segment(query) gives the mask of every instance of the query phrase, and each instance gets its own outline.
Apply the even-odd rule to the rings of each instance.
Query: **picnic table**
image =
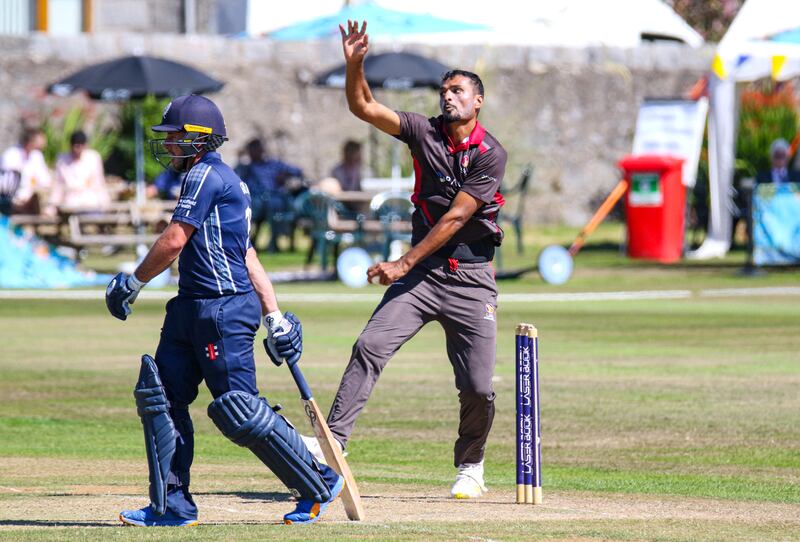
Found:
[[[100,211],[89,211],[65,207],[60,208],[57,215],[11,215],[10,222],[15,225],[29,227],[40,237],[51,243],[71,247],[79,251],[90,248],[111,246],[116,247],[146,245],[152,244],[157,238],[162,228],[169,223],[175,201],[148,201],[144,206],[138,206],[133,200],[114,203]]]

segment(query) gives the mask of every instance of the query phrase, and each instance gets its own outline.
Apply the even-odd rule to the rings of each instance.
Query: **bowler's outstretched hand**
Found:
[[[343,49],[344,56],[347,63],[358,63],[362,62],[368,50],[368,35],[366,34],[367,22],[364,20],[359,31],[359,22],[348,20],[347,25],[347,31],[341,23],[339,26],[342,37]]]

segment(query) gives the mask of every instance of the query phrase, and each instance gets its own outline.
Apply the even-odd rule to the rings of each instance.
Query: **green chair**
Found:
[[[411,201],[411,192],[389,192],[378,193],[370,203],[370,209],[375,219],[379,220],[382,226],[383,242],[382,256],[384,261],[388,260],[391,248],[391,244],[395,241],[411,242],[411,218],[414,211],[414,206]]]
[[[527,164],[523,171],[517,184],[506,191],[500,190],[504,197],[511,196],[516,196],[517,201],[515,212],[512,213],[501,210],[499,214],[499,221],[510,223],[515,233],[516,239],[517,253],[521,255],[524,251],[523,236],[524,218],[526,198],[528,190],[533,173],[533,165]]]
[[[295,198],[295,208],[298,219],[298,226],[307,232],[311,240],[311,244],[306,260],[306,265],[311,263],[316,252],[319,257],[322,270],[326,272],[328,263],[328,253],[332,248],[334,263],[338,255],[339,245],[343,243],[360,245],[363,240],[363,228],[364,216],[349,211],[339,202],[326,193],[314,190],[308,190]]]

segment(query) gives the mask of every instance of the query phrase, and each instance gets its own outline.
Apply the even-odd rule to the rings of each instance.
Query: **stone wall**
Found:
[[[473,70],[482,75],[487,93],[480,121],[503,143],[509,154],[507,182],[514,184],[526,162],[536,167],[525,211],[530,221],[581,224],[593,213],[593,206],[617,181],[616,161],[630,151],[639,103],[646,97],[672,97],[681,95],[711,64],[712,47],[697,50],[676,44],[648,44],[629,50],[597,48],[584,50],[510,47],[445,47],[407,46],[410,50],[436,58],[447,65]],[[0,147],[13,143],[20,121],[66,100],[44,95],[43,86],[86,65],[131,53],[153,54],[190,64],[227,83],[223,90],[212,97],[224,111],[231,141],[221,150],[230,162],[247,139],[257,134],[272,137],[271,151],[301,166],[311,178],[323,177],[338,160],[342,140],[352,137],[368,143],[367,155],[374,158],[379,173],[387,173],[393,138],[375,133],[348,112],[343,91],[309,86],[313,74],[338,64],[342,55],[338,40],[314,43],[273,43],[263,40],[237,40],[216,36],[149,34],[97,34],[61,38],[44,36],[0,37],[0,88],[4,89],[0,104]],[[435,114],[438,106],[436,92],[422,90],[408,93],[376,92],[376,97],[391,107]],[[390,46],[375,44],[372,52],[386,51]]]

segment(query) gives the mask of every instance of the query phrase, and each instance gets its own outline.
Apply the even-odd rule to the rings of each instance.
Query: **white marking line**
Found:
[[[800,287],[758,287],[756,288],[739,288],[717,289],[703,290],[699,292],[701,297],[727,297],[756,296],[780,296],[789,295],[793,296],[800,295]]]
[[[590,301],[618,301],[703,298],[724,297],[800,296],[800,287],[762,287],[760,288],[743,288],[711,289],[694,292],[687,290],[613,291],[609,292],[595,292],[551,293],[528,294],[524,293],[499,295],[499,303],[573,302]],[[0,290],[0,299],[84,300],[104,300],[105,290]],[[376,303],[383,297],[380,293],[296,293],[294,294],[278,294],[278,299],[282,302],[311,303],[333,303],[340,304],[366,302]],[[152,300],[168,300],[176,295],[176,290],[143,290],[137,299]]]
[[[0,486],[0,490],[7,490],[12,492],[21,493],[23,491],[12,487],[4,486]]]
[[[553,294],[502,294],[498,296],[498,303],[519,302],[558,302],[581,301],[604,301],[627,300],[666,299],[684,299],[692,297],[692,292],[688,290],[665,290],[661,291],[628,291],[606,292],[584,292]]]

